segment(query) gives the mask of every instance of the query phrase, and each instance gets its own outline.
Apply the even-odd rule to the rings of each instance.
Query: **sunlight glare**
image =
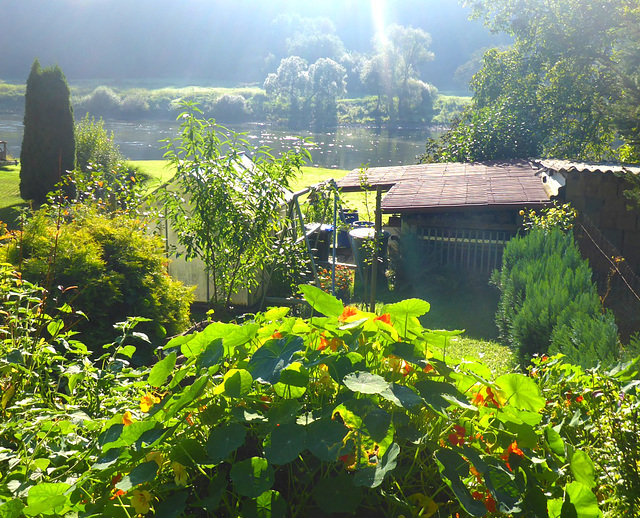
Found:
[[[372,21],[374,29],[375,29],[376,37],[382,46],[386,46],[387,43],[387,39],[385,31],[386,27],[385,20],[386,0],[371,0],[372,4],[371,10],[372,14]]]

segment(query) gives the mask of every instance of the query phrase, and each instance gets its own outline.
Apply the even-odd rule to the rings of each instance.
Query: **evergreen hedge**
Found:
[[[528,234],[512,239],[505,248],[502,269],[493,273],[493,282],[501,292],[496,318],[496,322],[503,341],[517,350],[520,361],[527,364],[534,355],[563,353],[572,361],[586,367],[592,367],[600,363],[609,363],[619,357],[617,327],[611,314],[603,311],[588,263],[582,259],[571,234],[556,228],[549,230],[534,227]]]
[[[26,87],[25,100],[24,130],[20,161],[20,194],[24,200],[33,200],[36,205],[44,203],[49,192],[53,190],[55,185],[61,181],[68,171],[73,170],[75,165],[75,146],[73,110],[70,101],[70,91],[65,77],[61,69],[57,66],[43,69],[37,59],[33,63]]]

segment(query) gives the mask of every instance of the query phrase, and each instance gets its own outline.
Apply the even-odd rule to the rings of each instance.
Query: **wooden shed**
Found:
[[[486,274],[500,266],[504,246],[516,233],[523,223],[519,211],[525,208],[541,208],[551,203],[551,191],[540,175],[541,168],[531,161],[495,161],[480,163],[441,163],[372,168],[366,171],[364,182],[360,171],[354,170],[337,183],[343,191],[356,191],[365,188],[381,188],[387,191],[381,202],[381,212],[395,216],[390,218],[390,233],[410,232],[419,238],[423,248],[421,252],[426,261],[433,265],[444,265]]]
[[[415,233],[422,241],[424,258],[433,264],[460,267],[467,270],[487,273],[501,265],[502,248],[522,226],[521,209],[540,209],[556,200],[571,203],[585,220],[585,224],[591,225],[601,233],[600,242],[608,241],[606,254],[616,254],[625,258],[625,262],[637,275],[640,271],[640,214],[628,208],[623,191],[630,186],[624,175],[640,175],[640,168],[615,164],[588,164],[557,160],[519,160],[475,163],[438,163],[403,166],[369,168],[363,178],[360,170],[354,170],[337,183],[344,192],[380,188],[387,192],[381,203],[381,212],[391,215],[390,222],[396,233],[400,231]]]

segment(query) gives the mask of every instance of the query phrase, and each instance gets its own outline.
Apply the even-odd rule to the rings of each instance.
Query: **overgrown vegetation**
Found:
[[[103,85],[92,88],[71,85],[71,98],[75,113],[82,114],[90,113],[90,117],[127,120],[146,119],[173,120],[180,111],[180,102],[189,101],[199,105],[205,117],[212,118],[225,123],[238,123],[248,121],[261,122],[265,121],[282,122],[288,119],[287,106],[268,98],[261,87],[237,87],[231,88],[211,87],[155,88],[127,88]],[[387,124],[391,121],[386,107],[380,104],[376,95],[360,97],[336,99],[336,115],[330,122],[341,124]],[[468,97],[439,96],[436,91],[432,91],[424,111],[412,111],[406,122],[417,124],[429,123],[432,117],[435,124],[449,124],[468,102]],[[0,83],[0,113],[22,113],[24,106],[24,85],[6,85]]]
[[[382,315],[360,311],[311,286],[301,287],[306,299],[320,315],[305,319],[289,316],[287,308],[273,308],[240,324],[212,322],[204,330],[169,340],[154,367],[130,367],[135,320],[121,324],[122,335],[94,362],[80,343],[71,338],[58,312],[46,313],[41,291],[3,266],[0,287],[5,310],[2,316],[2,399],[0,509],[6,517],[49,515],[107,516],[209,514],[220,516],[306,516],[356,512],[359,516],[400,515],[541,516],[616,516],[637,511],[638,466],[635,457],[638,361],[607,372],[585,372],[558,357],[537,359],[529,376],[513,372],[496,376],[480,361],[446,362],[446,347],[455,333],[426,331],[417,320],[430,306],[417,298],[385,306]]]
[[[503,32],[514,38],[514,44],[506,49],[490,49],[484,53],[482,67],[473,77],[470,86],[474,94],[471,104],[441,139],[428,141],[423,162],[473,161],[539,157],[585,161],[618,161],[637,164],[640,159],[638,100],[640,96],[637,61],[639,34],[633,29],[639,24],[640,12],[637,1],[615,0],[596,5],[589,0],[560,0],[521,2],[506,0],[477,0],[470,5],[473,14],[496,32]]]

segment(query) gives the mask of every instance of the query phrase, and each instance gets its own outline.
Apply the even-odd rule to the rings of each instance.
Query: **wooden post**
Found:
[[[374,233],[373,237],[374,241],[373,246],[371,274],[370,312],[374,312],[375,308],[377,281],[378,259],[380,237],[382,237],[382,221],[381,204],[382,190],[380,184],[376,188],[376,205],[375,212]]]

